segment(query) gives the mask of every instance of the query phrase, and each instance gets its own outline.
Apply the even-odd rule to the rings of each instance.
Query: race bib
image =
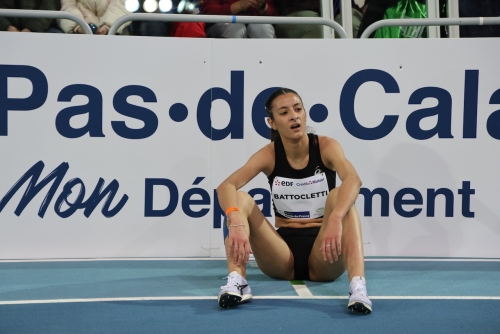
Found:
[[[325,173],[320,173],[304,179],[293,179],[275,176],[273,183],[272,190],[272,197],[277,212],[287,218],[319,218],[323,217],[326,200],[329,190]]]

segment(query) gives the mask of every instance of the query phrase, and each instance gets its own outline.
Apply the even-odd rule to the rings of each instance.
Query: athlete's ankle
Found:
[[[366,282],[366,280],[364,276],[353,276],[351,280],[349,281],[352,282],[360,280],[364,282]]]
[[[238,268],[228,268],[228,274],[231,275],[233,273],[235,273],[243,277],[244,278],[246,278],[246,270],[240,267],[236,267]]]

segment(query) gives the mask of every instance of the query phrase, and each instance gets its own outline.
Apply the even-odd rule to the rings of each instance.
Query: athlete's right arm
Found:
[[[243,187],[262,171],[267,175],[271,173],[274,168],[274,144],[270,143],[252,155],[245,165],[240,168],[233,173],[218,186],[217,191],[220,206],[224,211],[231,207],[238,207],[237,198],[236,194],[238,189]]]
[[[271,173],[274,168],[274,144],[267,145],[250,157],[245,165],[233,173],[218,186],[217,191],[220,206],[224,212],[231,207],[235,207],[241,209],[238,201],[237,190],[244,186],[262,171],[267,175]],[[230,211],[227,216],[227,222],[229,228],[229,237],[226,246],[226,254],[233,257],[234,263],[239,265],[243,262],[248,262],[251,251],[248,237],[249,233],[245,227],[245,218],[241,211]],[[230,228],[229,225],[234,225]]]

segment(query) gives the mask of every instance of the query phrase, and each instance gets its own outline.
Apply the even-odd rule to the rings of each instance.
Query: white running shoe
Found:
[[[251,289],[248,284],[245,278],[244,278],[235,271],[232,271],[226,278],[229,280],[225,286],[221,286],[221,290],[218,296],[218,303],[220,307],[224,308],[228,308],[236,306],[241,303],[246,302],[252,299]]]
[[[369,298],[367,294],[366,286],[366,282],[363,277],[355,276],[352,280],[350,284],[349,300],[348,307],[352,311],[356,311],[366,313],[370,313],[372,310],[372,303]]]

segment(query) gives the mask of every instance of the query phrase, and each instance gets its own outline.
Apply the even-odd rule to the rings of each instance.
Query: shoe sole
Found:
[[[221,308],[229,308],[233,307],[238,306],[242,299],[241,295],[237,294],[228,293],[224,293],[218,296],[218,303]]]
[[[245,294],[247,295],[243,295],[241,300],[240,303],[245,303],[249,301],[253,298],[252,294]]]
[[[372,312],[372,307],[367,304],[362,302],[356,301],[348,304],[348,308],[352,311],[356,311],[361,313],[365,313],[368,314]]]

